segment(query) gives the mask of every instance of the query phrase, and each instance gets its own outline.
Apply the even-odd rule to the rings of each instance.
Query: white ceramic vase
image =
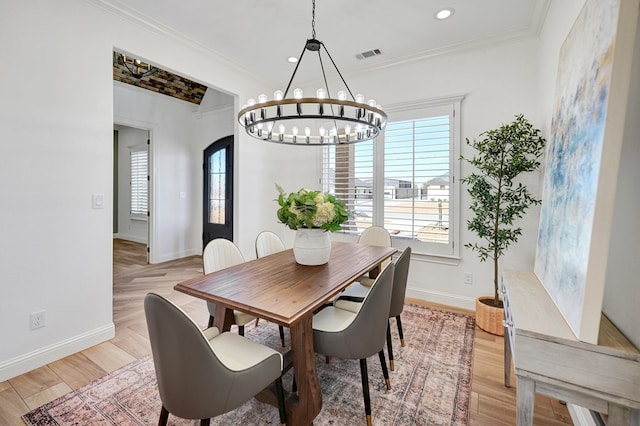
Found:
[[[293,245],[293,251],[296,262],[302,265],[313,266],[322,265],[327,263],[329,259],[331,251],[331,241],[328,232],[321,229],[312,229],[302,228],[297,230]]]

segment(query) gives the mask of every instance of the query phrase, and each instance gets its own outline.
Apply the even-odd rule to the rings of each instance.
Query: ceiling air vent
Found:
[[[365,59],[380,55],[382,54],[381,50],[379,49],[372,49],[374,50],[367,51],[357,54],[356,53],[356,58],[359,59]]]

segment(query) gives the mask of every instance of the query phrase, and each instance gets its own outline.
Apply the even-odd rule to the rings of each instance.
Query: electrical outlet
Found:
[[[467,272],[465,273],[464,274],[464,283],[468,285],[471,285],[473,282],[473,278],[472,273]]]
[[[34,312],[30,314],[30,329],[33,330],[40,328],[45,327],[45,321],[46,317],[45,315],[46,311],[37,311],[39,312]]]

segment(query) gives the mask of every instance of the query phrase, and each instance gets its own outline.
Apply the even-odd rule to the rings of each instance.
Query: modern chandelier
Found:
[[[238,113],[238,121],[250,136],[261,140],[278,143],[310,146],[348,144],[369,140],[378,136],[386,124],[387,116],[373,98],[365,102],[365,98],[361,93],[354,96],[322,41],[316,40],[315,23],[315,0],[312,0],[312,38],[307,40],[285,91],[276,90],[272,101],[264,94],[259,95],[257,99],[249,99]],[[324,88],[317,89],[315,97],[304,97],[303,92],[300,88],[293,89],[292,97],[287,97],[292,83],[306,50],[317,52],[324,82]],[[321,52],[321,48],[325,52],[343,83],[346,89],[338,91],[335,97],[331,96],[326,77]]]
[[[157,70],[149,64],[145,63],[138,59],[120,53],[114,52],[114,62],[118,63],[124,66],[134,78],[139,79],[152,74]]]

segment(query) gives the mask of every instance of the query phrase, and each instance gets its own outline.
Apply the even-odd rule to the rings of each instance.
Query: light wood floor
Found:
[[[208,319],[208,313],[204,302],[174,291],[173,286],[178,282],[201,274],[201,258],[196,256],[156,265],[147,265],[143,245],[120,240],[114,240],[114,320],[117,335],[111,340],[4,382],[0,382],[0,425],[23,425],[20,416],[37,407],[103,376],[150,352],[142,302],[144,296],[149,290],[166,296],[182,307],[203,329]],[[476,328],[470,415],[470,425],[515,425],[515,387],[507,389],[503,385],[503,338],[494,336]],[[536,395],[534,424],[554,426],[572,424],[566,407],[557,401],[541,395]],[[464,313],[472,312],[411,300],[413,302]],[[412,337],[405,336],[409,345]]]

